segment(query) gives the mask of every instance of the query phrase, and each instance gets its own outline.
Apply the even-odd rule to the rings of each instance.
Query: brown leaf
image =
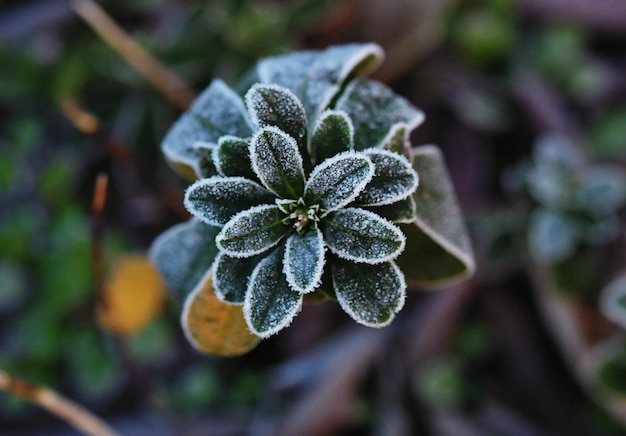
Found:
[[[210,275],[187,297],[183,311],[181,321],[187,338],[197,350],[206,353],[229,357],[240,355],[247,352],[257,345],[260,339],[249,331],[244,319],[242,307],[224,303],[217,299],[212,284],[212,279]]]

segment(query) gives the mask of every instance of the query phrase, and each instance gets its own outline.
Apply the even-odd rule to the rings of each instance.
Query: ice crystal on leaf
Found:
[[[258,80],[241,99],[221,82],[213,84],[172,129],[166,138],[164,149],[172,164],[191,167],[199,179],[186,190],[184,204],[197,221],[214,229],[211,272],[216,295],[223,302],[243,306],[245,321],[252,332],[262,338],[270,336],[287,326],[301,309],[304,295],[312,293],[336,299],[348,315],[363,325],[377,327],[387,325],[403,305],[406,287],[405,277],[395,261],[408,243],[398,223],[411,222],[416,213],[413,197],[418,185],[418,176],[407,156],[408,135],[423,119],[423,114],[382,84],[358,78],[380,63],[382,51],[374,44],[354,44],[320,51],[309,51],[263,60],[258,67]]]

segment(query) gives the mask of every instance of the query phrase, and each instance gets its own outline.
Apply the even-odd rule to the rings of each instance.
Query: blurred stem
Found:
[[[105,204],[108,184],[108,175],[105,173],[101,173],[97,176],[92,203],[92,266],[94,278],[94,282],[96,297],[99,304],[107,304],[104,295],[104,263],[102,253],[102,242],[104,230],[104,225],[102,216]]]
[[[96,3],[92,0],[72,0],[72,9],[108,44],[134,69],[157,89],[172,103],[182,110],[186,110],[195,98],[195,92],[189,88],[183,80],[153,57],[140,45],[133,39]]]
[[[69,400],[49,389],[31,385],[12,377],[0,369],[0,389],[18,396],[45,409],[63,420],[78,430],[88,435],[99,436],[112,436],[119,434],[107,424],[83,407]]]

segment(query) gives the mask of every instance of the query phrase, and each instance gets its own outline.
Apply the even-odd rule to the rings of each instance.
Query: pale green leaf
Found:
[[[208,224],[220,226],[225,224],[237,213],[256,205],[274,203],[275,196],[257,183],[242,177],[218,177],[199,180],[189,186],[185,194],[184,205],[194,216]]]
[[[294,139],[275,127],[266,127],[257,133],[251,141],[250,154],[253,170],[265,186],[282,198],[299,199],[304,191],[304,173],[302,157]]]
[[[373,213],[359,208],[345,208],[336,211],[324,218],[322,230],[325,242],[332,252],[341,258],[361,263],[376,264],[388,261],[395,258],[403,251],[405,244],[405,237],[398,227]]]
[[[307,127],[306,115],[303,106],[294,94],[288,89],[278,85],[272,84],[256,84],[246,93],[245,100],[251,118],[254,125],[260,128],[271,126],[276,127],[293,138],[298,145],[300,151],[304,154],[306,149]]]
[[[423,113],[415,108],[405,99],[397,95],[389,88],[379,82],[357,79],[348,85],[345,91],[337,101],[336,109],[345,111],[353,122],[355,134],[354,141],[354,150],[362,150],[379,147],[388,141],[386,140],[390,133],[404,127],[409,133],[423,122],[424,117]]]
[[[326,160],[315,168],[311,174],[305,188],[304,200],[309,205],[318,204],[327,211],[331,211],[340,208],[354,200],[370,181],[374,173],[374,167],[370,159],[362,153],[346,152]]]
[[[343,310],[347,313],[357,322],[369,327],[382,327],[390,324],[395,315],[404,305],[406,290],[406,284],[402,273],[393,261],[375,265],[358,264],[342,260],[338,260],[331,265],[333,284],[337,299]]]
[[[289,284],[283,271],[283,255],[282,250],[276,249],[268,256],[259,262],[252,275],[249,284],[244,303],[244,313],[245,319],[251,331],[262,338],[266,338],[286,327],[300,310],[302,305],[302,294],[293,290]]]
[[[152,244],[149,251],[149,259],[157,268],[164,279],[169,289],[173,291],[177,297],[181,299],[195,288],[209,270],[218,252],[215,242],[215,238],[219,231],[219,227],[209,225],[194,219],[187,222],[179,224],[162,233]]]
[[[219,248],[230,256],[242,258],[249,257],[262,253],[274,246],[285,236],[291,232],[291,228],[282,222],[286,215],[276,205],[260,205],[238,213],[225,225],[217,236],[216,241]]]
[[[374,165],[375,171],[373,178],[355,200],[355,204],[369,206],[379,206],[392,204],[410,196],[418,186],[418,175],[412,167],[409,161],[403,156],[394,152],[380,149],[370,149],[363,152],[370,158]]]
[[[405,274],[408,283],[419,286],[440,286],[471,275],[475,269],[474,255],[452,184],[443,158],[438,148],[434,146],[421,146],[413,150],[413,167],[420,176],[419,186],[413,195],[416,205],[415,222],[401,227],[407,238],[407,245],[403,254],[398,258],[397,263]]]
[[[309,126],[314,126],[321,112],[330,106],[333,99],[339,92],[344,82],[352,75],[365,76],[375,69],[382,62],[383,52],[377,44],[348,44],[340,46],[330,47],[321,51],[302,51],[280,56],[268,58],[261,61],[258,66],[258,74],[262,82],[278,84],[291,90],[303,104],[306,112]]]
[[[163,141],[161,147],[168,161],[173,164],[175,168],[183,167],[192,168],[198,174],[198,152],[193,146],[198,142],[203,142],[216,144],[220,136],[231,135],[242,137],[251,136],[252,131],[248,121],[247,114],[242,99],[221,80],[214,80],[211,84],[194,102],[188,111],[183,114],[170,129]]]
[[[345,112],[330,110],[326,110],[321,116],[311,138],[310,153],[313,162],[317,164],[331,157],[346,151],[350,151],[353,147],[353,139],[354,131],[351,121]]]
[[[221,252],[214,261],[213,268],[213,283],[217,297],[222,301],[232,304],[243,304],[248,284],[249,278],[262,256],[255,256],[248,258],[239,258],[231,257]]]
[[[320,284],[324,266],[324,245],[321,231],[316,228],[311,228],[303,234],[295,233],[289,237],[286,241],[284,261],[284,272],[288,282],[293,290],[302,293],[309,293],[315,290]]]

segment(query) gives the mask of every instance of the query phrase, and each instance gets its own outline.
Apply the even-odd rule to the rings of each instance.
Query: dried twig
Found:
[[[92,203],[92,221],[91,225],[92,237],[92,267],[94,278],[96,297],[100,304],[105,304],[104,293],[104,262],[102,254],[102,241],[104,230],[104,225],[102,216],[105,204],[108,184],[108,175],[105,173],[101,173],[97,176]]]
[[[114,429],[83,407],[69,400],[49,389],[28,384],[11,376],[0,370],[0,389],[18,396],[45,409],[63,420],[85,434],[96,436],[113,436],[118,434]]]
[[[92,0],[72,0],[72,7],[77,14],[90,25],[97,34],[126,60],[134,69],[154,86],[171,102],[182,110],[186,110],[195,98],[195,92],[189,88],[181,78],[162,64],[148,53],[145,49],[134,40],[96,3]]]

